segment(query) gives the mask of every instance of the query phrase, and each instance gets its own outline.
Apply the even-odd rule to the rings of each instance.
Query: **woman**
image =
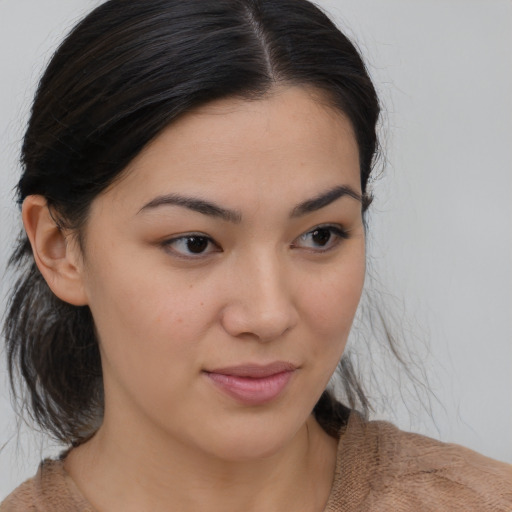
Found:
[[[510,467],[464,449],[400,431],[389,424],[365,421],[364,416],[336,402],[326,388],[340,360],[361,293],[365,270],[364,213],[371,200],[368,184],[377,148],[375,128],[380,110],[375,91],[356,49],[318,9],[304,0],[238,1],[111,0],[98,8],[76,27],[55,55],[41,80],[23,146],[24,172],[18,187],[25,232],[13,260],[23,267],[13,294],[5,329],[11,369],[20,368],[37,422],[71,447],[58,461],[43,462],[37,476],[17,489],[2,505],[1,511],[34,509],[79,510],[505,510],[511,508]],[[348,371],[342,375],[355,405],[358,389]]]

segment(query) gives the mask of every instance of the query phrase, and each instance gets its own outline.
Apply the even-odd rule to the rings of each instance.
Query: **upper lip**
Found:
[[[263,378],[285,372],[293,371],[298,368],[296,365],[289,362],[279,361],[268,364],[261,364],[251,363],[234,366],[220,368],[216,368],[212,370],[207,370],[207,373],[213,373],[238,377]]]

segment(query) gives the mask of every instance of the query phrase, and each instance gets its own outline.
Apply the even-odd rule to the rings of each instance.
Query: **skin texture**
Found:
[[[126,169],[121,179],[94,200],[84,234],[85,245],[83,254],[71,234],[56,230],[42,197],[30,196],[24,203],[23,216],[37,263],[53,291],[65,301],[90,306],[99,335],[105,386],[105,420],[94,438],[69,454],[66,467],[83,493],[99,510],[167,510],[216,510],[322,510],[330,491],[337,444],[319,426],[310,413],[341,358],[363,286],[365,266],[365,246],[360,200],[346,195],[315,211],[297,214],[297,206],[341,185],[361,194],[357,145],[348,119],[327,106],[315,91],[289,86],[256,101],[232,99],[213,102],[184,117],[163,131]],[[234,365],[264,365],[280,361],[296,367],[283,391],[274,399],[257,406],[239,402],[214,384],[206,372]],[[230,221],[177,205],[155,205],[155,198],[171,194],[204,200],[236,213]],[[191,255],[183,235],[209,236],[203,252]],[[310,234],[320,225],[322,237]],[[338,236],[335,229],[342,229],[346,236]]]

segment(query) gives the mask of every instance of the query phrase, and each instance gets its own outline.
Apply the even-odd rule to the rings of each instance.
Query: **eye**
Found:
[[[180,257],[187,258],[199,258],[215,252],[219,252],[220,250],[219,246],[208,236],[198,233],[193,233],[174,238],[166,241],[162,244],[166,249],[171,251]]]
[[[299,236],[292,244],[292,248],[302,248],[319,252],[326,252],[338,245],[342,239],[348,238],[348,234],[345,230],[338,226],[318,226],[313,229]]]

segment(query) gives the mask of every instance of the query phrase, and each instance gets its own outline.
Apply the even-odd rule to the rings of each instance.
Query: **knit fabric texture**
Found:
[[[347,426],[340,433],[337,461],[331,492],[324,512],[406,512],[512,512],[512,465],[493,460],[458,445],[443,443],[421,435],[401,431],[391,424],[379,421],[366,422],[356,413],[352,413]],[[0,512],[96,512],[82,495],[66,471],[62,460],[47,460],[42,463],[36,476],[22,484],[0,505]]]

